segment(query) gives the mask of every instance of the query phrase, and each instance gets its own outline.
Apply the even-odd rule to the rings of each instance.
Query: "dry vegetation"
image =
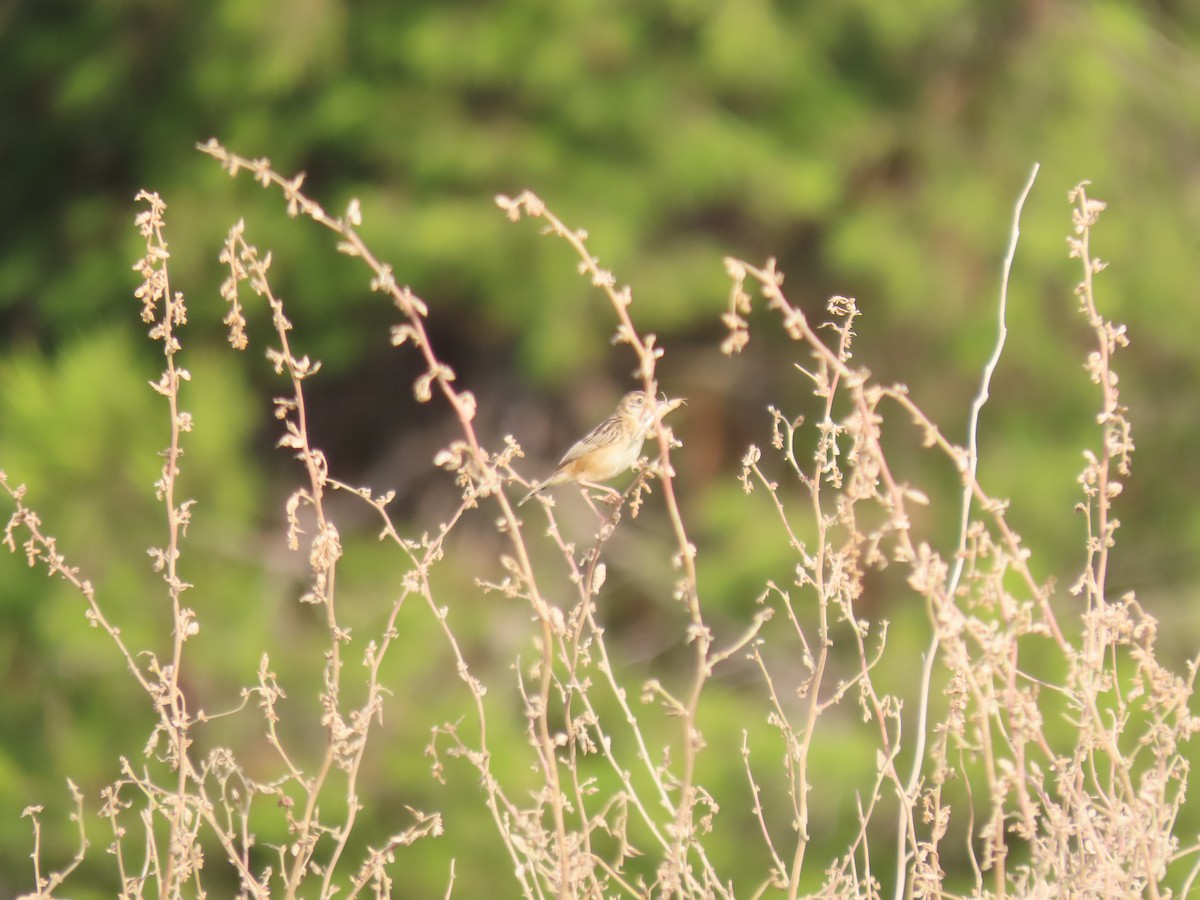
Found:
[[[1081,577],[1061,598],[1030,572],[1030,552],[1006,521],[1006,504],[977,481],[976,427],[1004,341],[1002,292],[1000,336],[976,400],[966,447],[950,442],[899,387],[880,384],[852,358],[855,301],[835,296],[819,329],[784,295],[782,272],[731,259],[725,354],[747,351],[752,296],[760,295],[780,326],[812,359],[799,373],[824,408],[810,423],[776,409],[768,447],[747,450],[740,479],[746,491],[766,491],[796,557],[793,584],[762,583],[758,612],[732,640],[715,638],[697,580],[698,546],[679,507],[671,458],[682,446],[660,421],[634,484],[601,518],[589,546],[579,549],[560,530],[552,501],[515,511],[517,441],[486,448],[475,431],[476,398],[440,359],[424,325],[430,309],[359,239],[359,205],[333,218],[303,193],[301,183],[210,142],[200,148],[234,175],[244,172],[282,193],[289,212],[332,230],[339,250],[368,266],[371,289],[387,296],[401,315],[392,342],[425,363],[413,388],[419,401],[449,404],[461,432],[434,460],[462,488],[459,506],[447,520],[413,538],[388,515],[390,499],[336,480],[307,426],[304,385],[320,368],[289,343],[290,322],[270,283],[270,260],[234,225],[223,252],[230,343],[246,346],[244,303],[267,301],[276,331],[269,357],[290,388],[275,404],[284,448],[302,461],[307,476],[286,504],[289,543],[312,570],[302,602],[318,607],[328,628],[319,716],[326,740],[317,766],[303,769],[278,729],[280,689],[267,656],[234,714],[258,717],[277,770],[270,780],[252,780],[233,750],[194,751],[208,718],[193,707],[181,679],[205,605],[180,575],[193,501],[177,495],[181,448],[191,428],[177,327],[186,320],[184,298],[170,287],[163,201],[141,193],[141,315],[166,357],[159,383],[171,432],[157,489],[167,522],[164,545],[149,551],[175,616],[167,658],[127,645],[86,577],[61,555],[28,499],[46,486],[4,486],[16,507],[4,535],[9,548],[77,588],[89,623],[102,629],[156,710],[158,726],[127,758],[100,800],[75,794],[82,846],[73,863],[52,865],[41,859],[39,809],[30,808],[34,839],[31,898],[59,897],[89,849],[83,822],[99,813],[123,898],[199,896],[234,870],[242,897],[404,896],[396,871],[444,826],[434,811],[396,811],[392,838],[364,854],[346,852],[359,812],[371,799],[358,778],[391,689],[379,677],[404,604],[424,604],[457,662],[467,720],[434,727],[429,749],[434,774],[477,790],[512,863],[497,893],[532,897],[795,895],[823,882],[818,896],[1162,896],[1186,893],[1200,868],[1196,845],[1181,846],[1174,824],[1186,794],[1188,766],[1181,749],[1200,724],[1189,710],[1196,668],[1180,677],[1155,661],[1156,624],[1132,595],[1110,596],[1105,580],[1119,522],[1112,513],[1134,449],[1112,364],[1127,337],[1097,311],[1093,281],[1104,265],[1090,254],[1088,237],[1104,205],[1075,189],[1069,250],[1082,266],[1077,305],[1096,341],[1085,365],[1098,391],[1101,440],[1079,477],[1087,537]],[[525,652],[511,670],[523,702],[526,743],[505,753],[527,755],[540,789],[514,789],[494,768],[489,722],[500,715],[459,647],[454,606],[436,595],[429,575],[444,559],[447,536],[473,514],[490,518],[508,543],[499,561],[456,560],[478,573],[480,587],[528,610]],[[595,612],[605,586],[608,539],[648,501],[662,505],[673,534],[674,601],[685,615],[690,670],[674,692],[659,681],[623,684]],[[772,864],[755,883],[731,883],[710,853],[718,804],[696,775],[706,742],[699,723],[712,673],[735,657],[757,668],[762,705],[744,710],[747,734],[765,729],[783,740],[783,757],[757,758],[744,743],[745,806],[752,806]],[[336,577],[344,549],[326,503],[334,490],[349,493],[373,510],[383,535],[408,560],[402,588],[376,634],[365,640],[340,624]],[[859,773],[858,835],[836,860],[809,854],[814,802],[821,798],[809,764],[814,748],[838,737],[822,728],[831,707],[856,704],[877,738],[875,765]],[[915,534],[909,512],[929,499],[895,475],[880,445],[884,408],[915,422],[930,453],[942,455],[962,477],[959,546],[937,549]],[[886,628],[857,611],[866,571],[886,566],[904,571],[910,597],[927,609],[927,647],[910,683],[883,685],[874,675],[886,648]],[[580,271],[609,300],[616,323],[614,342],[633,351],[643,388],[655,396],[662,347],[634,324],[632,295],[589,253],[584,232],[568,227],[527,193],[496,201],[511,221],[530,219],[578,253]],[[559,548],[574,594],[563,603],[559,577],[536,569],[530,543],[546,535]],[[267,802],[286,809],[287,844],[258,846],[255,816]],[[949,881],[941,863],[950,844],[973,869]],[[803,666],[800,684],[785,683],[773,667],[781,657]],[[834,679],[829,661],[835,652],[856,660],[852,677]],[[363,678],[362,705],[347,706],[344,680]],[[765,771],[776,781],[782,765],[786,796],[761,791]],[[645,725],[652,717],[674,734],[664,747]],[[585,774],[585,756],[609,768],[607,782]],[[320,811],[331,794],[346,798],[338,818]],[[1008,261],[1016,249],[1018,202]],[[452,865],[444,893],[456,893]]]

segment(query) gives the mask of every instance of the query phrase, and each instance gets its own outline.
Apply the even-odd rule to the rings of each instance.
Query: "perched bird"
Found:
[[[658,401],[642,391],[633,391],[623,397],[615,412],[569,449],[548,478],[536,484],[517,505],[521,505],[548,487],[570,481],[589,487],[598,487],[611,493],[617,492],[600,484],[613,478],[632,467],[639,457],[646,434],[656,421],[682,403],[682,399]]]

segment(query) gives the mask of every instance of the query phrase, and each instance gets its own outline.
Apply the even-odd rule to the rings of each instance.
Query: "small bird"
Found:
[[[683,403],[683,399],[656,401],[643,391],[633,391],[623,397],[615,412],[569,449],[548,478],[536,484],[519,502],[518,507],[548,487],[570,481],[589,487],[597,487],[615,494],[613,490],[601,484],[631,468],[639,458],[646,434],[656,421]]]

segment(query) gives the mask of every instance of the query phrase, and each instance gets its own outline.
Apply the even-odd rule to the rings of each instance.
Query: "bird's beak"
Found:
[[[686,404],[685,398],[667,398],[664,393],[664,398],[656,403],[655,417],[660,419],[679,407]]]

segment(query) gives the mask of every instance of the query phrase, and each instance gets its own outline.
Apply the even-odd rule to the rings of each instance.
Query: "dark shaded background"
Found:
[[[983,423],[981,477],[995,495],[1014,497],[1011,520],[1036,552],[1035,571],[1069,585],[1081,570],[1083,522],[1073,514],[1082,449],[1097,444],[1097,398],[1081,367],[1089,338],[1072,296],[1078,265],[1066,258],[1067,190],[1084,178],[1109,205],[1092,248],[1112,264],[1097,289],[1104,312],[1128,325],[1134,344],[1117,361],[1139,451],[1124,495],[1112,589],[1133,589],[1167,628],[1161,651],[1178,670],[1196,652],[1197,512],[1197,262],[1200,252],[1200,7],[1183,2],[853,2],[834,4],[671,0],[658,4],[606,2],[129,2],[16,2],[0,9],[0,464],[19,483],[134,645],[163,649],[169,629],[165,599],[143,553],[166,532],[152,492],[168,417],[146,382],[160,366],[132,302],[136,190],[157,190],[166,201],[173,285],[189,297],[184,403],[198,424],[186,445],[184,492],[201,499],[184,562],[203,627],[191,689],[201,705],[231,706],[267,648],[293,700],[298,741],[311,729],[322,631],[310,609],[297,607],[306,571],[282,546],[282,502],[301,473],[274,445],[270,398],[282,390],[261,354],[270,336],[262,310],[251,312],[251,352],[237,357],[224,344],[217,256],[229,225],[244,217],[249,240],[274,253],[274,281],[296,325],[294,346],[325,364],[310,385],[314,436],[343,480],[399,491],[393,514],[419,534],[451,508],[453,486],[428,465],[455,430],[444,409],[413,402],[414,357],[387,340],[396,313],[367,289],[365,270],[246,178],[233,181],[193,146],[213,135],[243,156],[269,156],[281,173],[307,172],[307,190],[332,211],[360,198],[366,239],[430,305],[437,350],[481,400],[480,435],[494,448],[511,432],[528,452],[521,470],[533,477],[633,384],[629,351],[609,345],[614,318],[564,245],[504,220],[492,196],[532,188],[569,224],[589,230],[591,250],[635,292],[634,319],[667,347],[659,381],[690,404],[675,419],[685,513],[702,548],[701,586],[717,632],[739,633],[767,576],[786,581],[793,564],[760,499],[742,500],[735,476],[747,442],[768,443],[767,404],[812,414],[811,390],[791,365],[806,360],[757,312],[747,353],[728,363],[716,351],[729,286],[721,258],[779,259],[789,297],[818,319],[831,293],[859,299],[858,359],[885,382],[898,381],[957,440],[994,338],[1000,267],[1015,198],[1035,160],[1043,167],[1026,209],[1010,295],[1010,339]],[[95,802],[122,754],[138,759],[150,712],[101,634],[83,626],[80,600],[14,558],[0,566],[0,659],[6,687],[0,710],[0,872],[0,894],[29,886],[27,803],[46,803],[51,858],[69,855],[64,776]],[[477,896],[503,858],[468,770],[438,787],[420,754],[431,724],[461,716],[465,698],[424,614],[414,608],[392,662],[387,748],[369,760],[381,804],[364,814],[364,838],[393,832],[402,805],[444,810],[454,840],[425,844],[404,863],[413,897],[443,890],[448,856],[458,856],[460,896]],[[648,561],[669,539],[653,509],[614,544],[608,634],[634,672],[670,679],[686,656],[668,582]],[[335,509],[355,561],[340,589],[350,622],[375,630],[403,572],[359,507]],[[441,575],[447,603],[468,611],[459,625],[473,666],[503,685],[522,631],[471,586],[475,572],[450,566]],[[897,415],[892,439],[902,473],[935,499],[920,529],[947,550],[955,528],[953,472],[919,452],[919,438]],[[885,577],[862,613],[898,621],[883,671],[904,679],[920,646],[921,611]],[[704,774],[731,794],[730,828],[745,820],[736,734],[724,735],[715,712]],[[823,862],[844,845],[856,783],[829,780]],[[267,778],[271,764],[253,723],[213,726],[211,741],[232,743]],[[496,545],[486,517],[464,529],[453,549],[485,562]],[[754,884],[764,862],[732,841],[724,865],[738,883]],[[753,675],[734,666],[722,676],[714,709],[753,689]],[[103,885],[105,837],[94,838],[92,879]],[[838,754],[861,752],[848,736]]]

